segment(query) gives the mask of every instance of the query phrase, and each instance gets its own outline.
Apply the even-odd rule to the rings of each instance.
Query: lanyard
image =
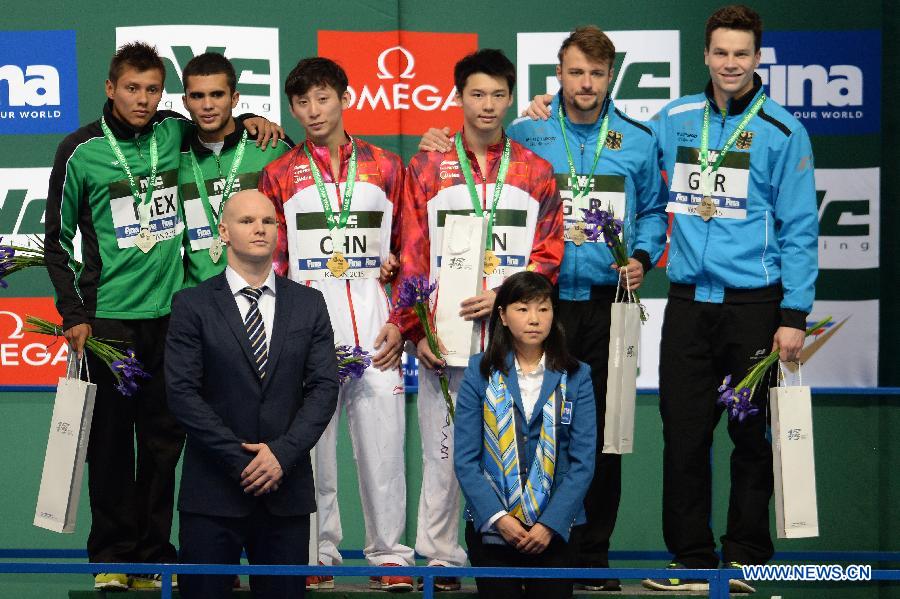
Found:
[[[608,110],[601,123],[601,126],[594,153],[594,159],[590,172],[583,188],[579,187],[577,174],[567,138],[565,122],[563,114],[563,105],[561,100],[558,109],[558,117],[565,146],[569,170],[571,185],[573,189],[573,200],[588,194],[591,180],[593,177],[607,136],[608,130],[609,119]]]
[[[326,223],[329,229],[343,229],[348,221],[357,169],[357,149],[355,139],[351,139],[351,152],[346,183],[339,218],[337,222],[320,172],[308,148],[308,143],[303,143],[303,149],[309,161],[314,180],[326,217]],[[340,179],[340,173],[334,174],[335,183]]]
[[[486,240],[486,248],[490,250],[493,238],[492,233],[496,209],[500,199],[510,160],[511,146],[510,140],[507,136],[505,143],[495,184],[491,208],[488,218],[488,228]],[[461,169],[465,179],[474,211],[479,216],[486,217],[473,178],[471,165],[463,146],[462,133],[458,132],[455,139],[455,144]]]
[[[198,192],[208,219],[211,225],[211,231],[214,238],[218,237],[217,228],[225,203],[231,194],[238,169],[242,161],[248,136],[247,130],[245,128],[237,146],[230,170],[225,182],[218,213],[214,212],[206,191],[206,186],[193,149],[189,151],[191,159],[193,173]]]
[[[710,103],[708,99],[704,108],[704,117],[701,134],[700,161],[703,185],[707,187],[711,184],[710,177],[721,165],[727,153],[753,117],[758,113],[766,99],[764,92],[755,102],[742,119],[738,126],[728,139],[720,151],[714,163],[710,168],[708,160],[709,148]],[[711,189],[704,189],[704,195],[711,195]]]
[[[151,137],[150,146],[150,173],[145,197],[142,201],[138,184],[114,135],[106,123],[105,118],[101,117],[101,127],[110,148],[117,159],[119,165],[126,176],[136,205],[138,210],[141,229],[149,229],[150,203],[155,186],[158,164],[158,150],[155,129]]]

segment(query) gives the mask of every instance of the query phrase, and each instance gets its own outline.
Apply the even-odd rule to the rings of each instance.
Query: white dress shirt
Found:
[[[272,269],[263,284],[267,288],[257,302],[263,321],[267,347],[270,343],[275,311],[275,275]],[[243,322],[251,306],[251,300],[239,292],[246,287],[252,287],[230,266],[226,266],[225,274],[228,285],[234,297]]]
[[[525,419],[526,423],[530,421],[534,409],[539,399],[545,371],[545,355],[542,355],[540,360],[534,370],[528,373],[524,372],[517,358],[515,360],[516,373],[519,385],[520,394],[525,414]],[[486,521],[480,532],[487,532],[493,529],[494,523],[508,512],[498,512]]]
[[[530,422],[533,411],[539,399],[541,389],[545,370],[545,356],[543,355],[534,370],[528,373],[523,372],[517,357],[515,361],[515,365],[526,422]]]

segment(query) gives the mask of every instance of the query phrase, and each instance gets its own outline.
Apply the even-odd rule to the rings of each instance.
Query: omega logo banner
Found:
[[[336,60],[345,70],[349,78],[350,109],[343,113],[347,130],[359,135],[420,135],[430,127],[447,125],[456,129],[462,122],[461,110],[453,103],[456,92],[453,80],[453,66],[462,57],[478,49],[477,33],[446,33],[400,31],[379,32],[318,31],[318,54]]]
[[[56,386],[59,377],[64,376],[67,357],[67,344],[61,334],[57,340],[50,336],[26,332],[25,315],[37,316],[52,322],[60,322],[59,318],[51,297],[19,297],[17,298],[0,298],[0,374],[0,387],[13,385],[30,386]]]

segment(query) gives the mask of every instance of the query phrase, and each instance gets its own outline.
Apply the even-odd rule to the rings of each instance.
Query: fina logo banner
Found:
[[[879,216],[880,198],[880,168],[844,169],[828,169],[816,168],[815,173],[819,219],[819,266],[823,269],[866,269],[879,267],[880,220]]]
[[[880,30],[861,30],[857,31],[814,31],[764,32],[760,66],[757,70],[770,97],[783,106],[804,124],[810,134],[867,134],[880,132],[881,57],[882,47]]]
[[[605,32],[616,47],[615,72],[612,94],[616,107],[630,117],[641,120],[648,120],[670,101],[680,97],[680,39],[678,30],[649,30],[645,31],[609,31]],[[521,113],[529,104],[534,95],[546,93],[555,94],[560,89],[556,74],[558,48],[571,32],[517,33],[517,113]]]
[[[78,112],[76,46],[75,30],[54,31],[0,31],[0,134],[34,134],[67,133],[78,128]]]
[[[181,79],[181,72],[191,58],[206,52],[217,52],[223,54],[233,63],[237,76],[237,90],[240,94],[240,100],[234,110],[234,114],[252,113],[276,122],[281,122],[280,103],[281,80],[279,71],[278,28],[183,25],[164,25],[157,26],[117,27],[116,32],[116,48],[128,42],[142,41],[156,46],[166,68],[165,90],[158,109],[174,110],[186,115],[182,100],[184,90]]]
[[[344,68],[349,80],[350,108],[344,112],[344,122],[347,130],[360,135],[419,135],[431,127],[460,127],[462,120],[461,110],[454,102],[456,91],[453,79],[453,70],[457,61],[478,49],[477,33],[442,33],[399,31],[372,32],[318,31],[318,54],[334,60]]]

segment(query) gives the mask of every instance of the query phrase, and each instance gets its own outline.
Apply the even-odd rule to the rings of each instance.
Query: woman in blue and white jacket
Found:
[[[471,358],[457,399],[454,449],[455,471],[466,500],[466,538],[470,561],[474,566],[572,567],[573,562],[568,540],[571,527],[584,521],[583,501],[592,477],[597,433],[596,413],[589,367],[570,356],[554,312],[552,285],[543,275],[524,271],[508,278],[498,291],[490,321],[490,337],[486,352]],[[476,580],[480,597],[520,597],[537,593],[548,599],[572,596],[572,581],[548,579],[481,579]]]

